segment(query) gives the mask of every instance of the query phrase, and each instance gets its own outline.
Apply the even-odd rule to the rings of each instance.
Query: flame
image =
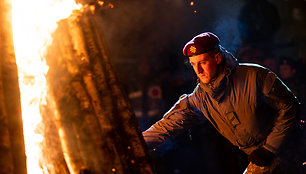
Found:
[[[52,42],[51,34],[57,27],[56,22],[69,16],[73,10],[80,9],[82,6],[77,4],[72,0],[12,0],[12,12],[13,34],[15,52],[18,70],[19,81],[21,96],[21,103],[22,113],[27,161],[27,169],[29,174],[36,174],[43,173],[43,171],[39,166],[39,158],[40,150],[39,145],[43,140],[43,136],[34,131],[41,121],[39,106],[46,103],[47,87],[45,76],[48,70],[48,67],[43,57],[46,46]]]

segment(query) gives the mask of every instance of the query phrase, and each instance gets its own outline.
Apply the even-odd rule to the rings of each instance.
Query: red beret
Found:
[[[190,56],[197,55],[213,50],[218,48],[220,41],[218,37],[214,34],[210,32],[204,32],[206,33],[202,33],[196,36],[184,46],[183,53],[186,56]]]

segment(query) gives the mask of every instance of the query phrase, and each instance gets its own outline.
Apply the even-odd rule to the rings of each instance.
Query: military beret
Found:
[[[202,54],[218,48],[219,46],[220,41],[218,37],[214,34],[210,32],[204,32],[194,37],[191,41],[187,42],[185,46],[184,45],[183,54],[186,56],[190,56]]]

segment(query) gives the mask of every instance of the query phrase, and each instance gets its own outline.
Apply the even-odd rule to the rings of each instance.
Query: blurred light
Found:
[[[193,0],[192,2],[191,0],[190,5],[193,6],[194,4]]]
[[[117,171],[116,168],[112,168],[112,172],[116,172]]]
[[[95,10],[95,6],[94,5],[90,5],[89,8],[92,14],[94,14]]]
[[[109,2],[108,7],[113,8],[114,8],[114,5],[110,3]]]
[[[98,5],[102,6],[103,4],[104,6],[104,1],[98,1]]]

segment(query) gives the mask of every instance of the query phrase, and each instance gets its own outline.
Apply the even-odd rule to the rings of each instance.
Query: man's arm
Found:
[[[288,141],[288,138],[297,127],[298,119],[297,115],[299,103],[297,99],[287,86],[272,72],[268,72],[266,76],[263,81],[263,92],[267,100],[268,104],[278,111],[277,115],[274,122],[274,126],[271,132],[266,139],[266,143],[261,147],[252,152],[249,156],[249,160],[255,164],[259,166],[266,166],[270,165],[278,152],[280,152],[281,147]]]
[[[275,123],[271,133],[268,136],[266,140],[266,144],[263,146],[272,152],[277,153],[290,134],[296,127],[298,122],[298,118],[297,114],[299,105],[299,103],[297,99],[287,86],[273,73],[269,72],[267,75],[265,84],[266,83],[264,87],[266,87],[264,92],[266,96],[268,101],[271,105],[273,107],[278,110],[278,114],[275,119]]]
[[[181,96],[177,102],[163,117],[163,118],[150,127],[150,128],[143,132],[143,135],[146,142],[150,149],[154,149],[164,142],[168,138],[177,135],[187,129],[195,125],[202,123],[205,119],[202,113],[197,110],[194,104],[193,100],[195,96],[192,94],[190,95],[185,95]]]

